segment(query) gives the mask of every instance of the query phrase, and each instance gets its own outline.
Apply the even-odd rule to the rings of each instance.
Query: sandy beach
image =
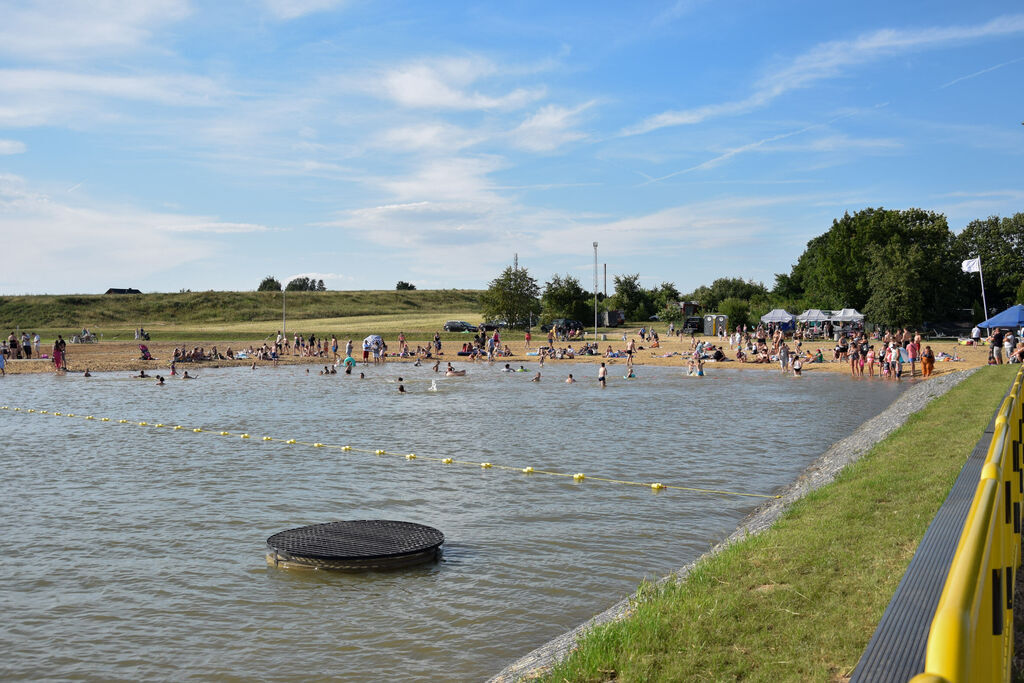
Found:
[[[180,342],[149,342],[148,346],[154,360],[141,360],[137,342],[126,341],[68,344],[67,349],[69,373],[122,371],[131,372],[167,373],[174,348],[200,346],[209,351],[211,343],[184,340]],[[639,339],[636,329],[627,331],[628,337],[637,340],[636,366],[676,366],[685,369],[692,342],[689,337],[662,339],[659,348],[651,348]],[[938,355],[942,352],[959,357],[960,361],[936,361],[934,375],[978,367],[987,364],[988,346],[982,345],[977,347],[960,345],[957,341],[924,341]],[[517,332],[503,337],[502,342],[510,347],[513,355],[494,362],[520,364],[536,370],[538,361],[537,356],[527,356],[522,334]],[[710,374],[718,367],[743,370],[780,372],[777,364],[742,363],[734,360],[735,354],[725,342],[726,355],[731,359],[722,363],[706,362],[705,371]],[[9,374],[45,373],[55,371],[49,359],[9,360],[6,369]],[[558,366],[579,363],[593,364],[603,361],[611,366],[627,364],[625,358],[606,359],[593,356],[583,356],[571,359],[545,361],[545,374],[558,372]],[[213,367],[252,366],[252,360],[218,360],[178,364],[179,371]],[[456,366],[472,366],[473,362],[457,355],[462,342],[444,341],[441,359]],[[830,372],[850,373],[849,363],[823,362],[804,364],[804,373]],[[333,362],[332,358],[305,357],[285,355],[278,364],[321,366]],[[820,348],[826,360],[831,358],[834,343],[826,340],[808,340],[803,347],[812,351]],[[261,340],[241,340],[234,342],[216,342],[219,349],[245,349],[262,344]],[[599,342],[601,349],[624,350],[626,345],[619,333],[608,334],[608,340]],[[532,349],[546,342],[538,332],[531,344]],[[425,339],[409,341],[411,348],[427,344]],[[414,360],[391,357],[387,363],[405,363]],[[390,348],[398,348],[396,339],[385,338]],[[257,361],[257,366],[272,365],[270,361]],[[697,337],[715,343],[721,342],[710,337]],[[567,347],[568,343],[556,343],[559,348]],[[353,340],[358,351],[361,340]],[[909,376],[909,366],[905,366],[905,376]],[[918,363],[916,376],[920,376],[921,369]],[[472,341],[472,335],[466,334],[466,341]]]

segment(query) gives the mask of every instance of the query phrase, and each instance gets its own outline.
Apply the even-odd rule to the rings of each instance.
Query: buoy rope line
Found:
[[[482,468],[569,478],[578,483],[585,481],[596,481],[606,483],[649,488],[653,491],[674,490],[696,493],[771,499],[776,499],[782,496],[718,489],[692,487],[654,482],[642,482],[587,475],[581,472],[571,473],[537,469],[529,466],[521,467],[455,459],[451,457],[424,456],[413,453],[400,453],[383,449],[369,449],[346,445],[338,445],[279,438],[270,436],[252,437],[249,433],[201,428],[189,428],[179,425],[122,419],[114,420],[110,418],[35,409],[28,409],[3,405],[0,410],[80,419],[115,424],[126,424],[138,426],[225,436],[236,436],[244,440],[254,440],[336,450],[347,452],[372,454],[376,456],[395,456],[410,460],[422,460],[448,465],[472,466]]]

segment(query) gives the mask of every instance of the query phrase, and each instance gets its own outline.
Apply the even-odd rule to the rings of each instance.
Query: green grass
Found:
[[[220,325],[264,321],[272,325],[282,317],[282,293],[278,292],[206,292],[164,293],[132,295],[41,295],[0,297],[0,329],[19,327],[23,329],[133,329],[138,326],[179,325]],[[386,314],[436,314],[440,317],[449,311],[479,311],[477,290],[361,290],[359,291],[287,292],[287,316],[289,320],[324,319]]]
[[[585,637],[579,649],[547,676],[550,681],[749,680],[754,681],[841,680],[852,672],[924,533],[1012,381],[1017,366],[985,367],[922,411],[828,485],[797,502],[768,532],[745,540],[700,563],[684,582],[642,587],[633,617],[597,628]]]

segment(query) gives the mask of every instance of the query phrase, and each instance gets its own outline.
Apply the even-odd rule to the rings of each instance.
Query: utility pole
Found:
[[[594,290],[594,336],[595,344],[597,341],[598,313],[598,256],[597,252],[598,246],[598,242],[593,242],[594,254],[594,280],[593,284]]]

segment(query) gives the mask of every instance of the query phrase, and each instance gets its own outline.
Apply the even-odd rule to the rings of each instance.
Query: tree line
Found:
[[[919,209],[896,210],[868,208],[835,220],[827,232],[811,240],[789,273],[776,274],[774,286],[769,290],[763,283],[731,277],[722,277],[682,295],[672,282],[664,282],[653,288],[642,287],[639,274],[614,276],[615,292],[606,299],[598,292],[597,311],[621,310],[630,321],[645,321],[656,315],[662,320],[678,321],[682,316],[677,301],[699,301],[702,311],[728,314],[731,324],[751,324],[774,307],[796,313],[811,308],[832,309],[857,308],[876,324],[888,326],[917,326],[982,320],[997,311],[1024,300],[1024,212],[1008,217],[992,216],[970,222],[959,234],[953,234],[943,214]],[[506,268],[480,297],[484,318],[504,320],[519,328],[532,319],[572,318],[585,323],[594,320],[595,297],[574,276],[555,274],[542,288],[525,268]],[[984,312],[978,275],[961,272],[961,262],[981,256],[989,312]]]

